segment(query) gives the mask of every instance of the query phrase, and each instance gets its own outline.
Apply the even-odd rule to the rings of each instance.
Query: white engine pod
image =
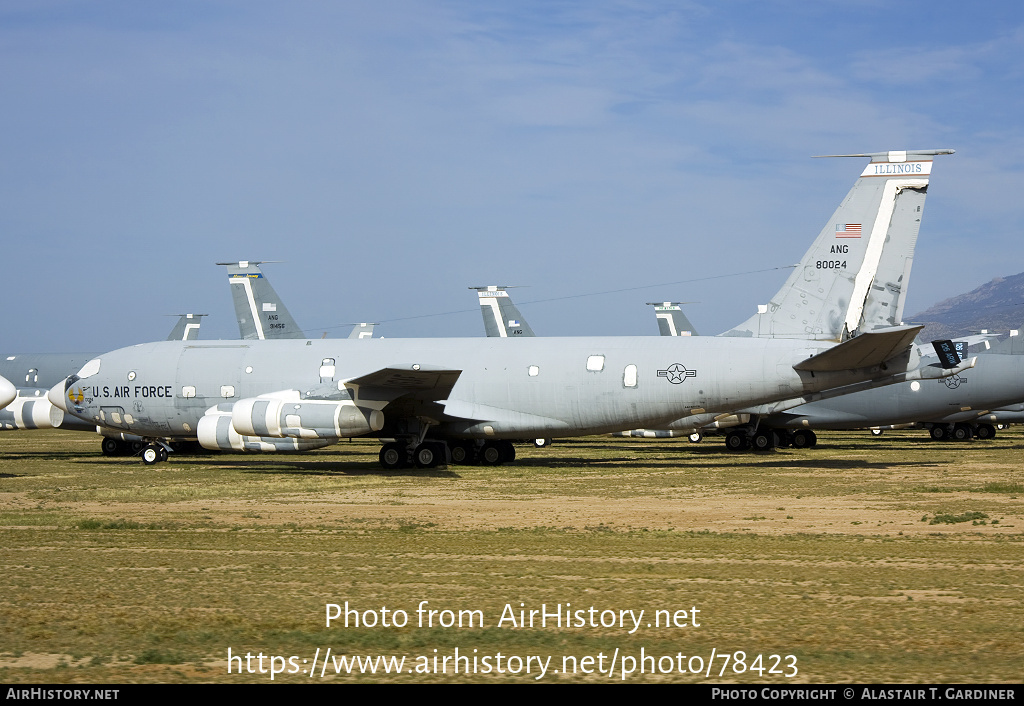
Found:
[[[285,452],[304,451],[327,446],[336,441],[331,439],[311,439],[277,438],[238,434],[232,425],[232,412],[213,410],[207,412],[199,421],[197,427],[197,439],[203,447],[211,450],[265,452]]]
[[[13,430],[38,429],[47,429],[56,427],[64,420],[62,411],[54,407],[45,396],[31,397],[23,397],[19,396],[0,412],[0,429]],[[55,424],[53,417],[57,417]]]
[[[276,438],[287,437],[306,439],[336,439],[362,435],[378,431],[384,426],[384,416],[380,411],[361,408],[351,401],[308,401],[265,398],[247,398],[234,404],[231,413],[231,424],[235,432],[244,436],[272,437]]]

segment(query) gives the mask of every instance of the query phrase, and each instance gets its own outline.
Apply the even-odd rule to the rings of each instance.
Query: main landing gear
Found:
[[[757,452],[766,452],[776,448],[783,448],[791,446],[798,449],[811,448],[817,445],[817,438],[815,433],[808,429],[801,429],[791,432],[784,429],[742,427],[730,431],[725,438],[725,447],[732,452],[741,452],[751,449]]]
[[[932,440],[939,441],[969,441],[972,437],[981,440],[988,440],[994,438],[996,434],[996,427],[987,423],[973,425],[965,423],[955,424],[935,424],[930,427],[929,434]]]
[[[139,440],[133,441],[126,441],[110,437],[103,437],[101,444],[101,451],[104,456],[112,457],[134,455],[140,453],[146,445],[143,441]]]
[[[461,465],[482,465],[495,466],[514,461],[516,456],[515,448],[511,442],[506,440],[497,440],[482,442],[463,440],[450,442],[426,440],[416,446],[398,441],[386,443],[379,452],[379,462],[384,469],[391,470],[414,467],[424,469],[450,464]]]

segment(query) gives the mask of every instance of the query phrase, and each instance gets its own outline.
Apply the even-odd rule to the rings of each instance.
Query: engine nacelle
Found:
[[[323,400],[300,400],[297,394],[277,393],[272,396],[249,398],[238,401],[232,407],[231,417],[233,430],[240,435],[277,438],[316,439],[337,440],[341,438],[360,436],[380,430],[384,424],[384,415],[380,411],[360,407],[350,400],[335,401]]]
[[[0,409],[2,409],[15,399],[17,395],[17,391],[14,385],[4,377],[0,376]]]
[[[211,450],[257,452],[295,452],[324,447],[336,442],[338,439],[317,439],[275,438],[256,435],[239,435],[232,425],[232,413],[230,404],[223,404],[209,410],[199,421],[197,427],[198,442],[205,448]]]
[[[0,429],[9,430],[44,429],[59,427],[64,418],[63,411],[53,406],[42,391],[39,396],[18,396],[0,411]]]

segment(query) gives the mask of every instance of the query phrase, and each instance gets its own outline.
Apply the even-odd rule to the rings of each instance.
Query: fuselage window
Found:
[[[605,356],[601,355],[593,355],[588,357],[587,364],[587,371],[603,371],[605,360]]]
[[[626,366],[624,370],[623,383],[625,387],[634,388],[637,386],[637,365],[631,364]]]

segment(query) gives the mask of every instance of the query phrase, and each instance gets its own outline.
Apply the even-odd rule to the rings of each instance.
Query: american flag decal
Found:
[[[859,224],[836,224],[835,238],[860,238],[862,231],[862,225],[858,223]]]

